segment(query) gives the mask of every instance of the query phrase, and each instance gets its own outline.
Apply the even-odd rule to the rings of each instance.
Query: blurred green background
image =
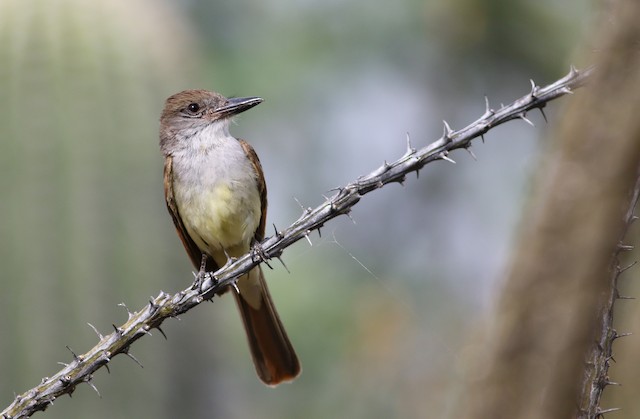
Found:
[[[185,88],[205,88],[236,96],[260,95],[266,102],[242,116],[231,132],[250,141],[261,157],[269,188],[269,225],[286,226],[301,214],[296,198],[306,207],[322,203],[322,194],[402,155],[407,131],[419,148],[440,136],[443,118],[454,128],[462,127],[483,113],[485,93],[496,107],[528,92],[530,77],[542,85],[566,74],[570,63],[582,64],[574,54],[592,25],[594,11],[580,1],[485,0],[309,1],[108,0],[0,0],[0,405],[59,370],[57,362],[71,359],[65,344],[81,354],[98,341],[87,322],[104,332],[127,319],[121,303],[136,311],[161,290],[175,292],[192,282],[191,265],[174,231],[162,197],[162,161],[157,142],[158,119],[165,97]],[[62,397],[44,415],[50,418],[249,418],[381,418],[450,417],[462,390],[466,351],[475,351],[472,342],[491,306],[528,193],[528,182],[549,129],[538,114],[530,116],[537,128],[516,122],[489,132],[487,144],[474,147],[477,163],[462,151],[452,156],[459,164],[434,163],[401,186],[393,185],[364,198],[352,214],[355,223],[343,216],[312,236],[313,246],[300,242],[283,255],[291,274],[276,263],[266,273],[274,299],[303,364],[303,373],[297,381],[271,390],[256,378],[232,298],[218,299],[164,325],[168,342],[157,333],[138,342],[131,352],[144,364],[144,370],[122,356],[94,377],[101,399],[87,386],[80,386],[72,399]],[[562,100],[547,111],[551,124],[560,114]]]

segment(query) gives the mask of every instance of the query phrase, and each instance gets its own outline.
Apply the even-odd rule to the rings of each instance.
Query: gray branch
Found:
[[[79,384],[86,383],[95,388],[91,382],[93,373],[110,362],[117,354],[125,354],[135,359],[129,352],[130,345],[154,329],[158,329],[166,319],[177,316],[193,308],[233,283],[242,275],[258,264],[273,258],[279,258],[287,247],[308,236],[311,231],[320,229],[326,222],[340,215],[348,214],[353,206],[366,194],[394,182],[402,183],[408,173],[417,172],[428,163],[438,160],[454,161],[448,156],[452,150],[464,148],[473,155],[470,148],[472,140],[481,137],[491,129],[508,121],[518,119],[531,123],[526,117],[527,112],[536,109],[542,110],[550,101],[570,93],[584,84],[593,69],[579,70],[572,68],[565,77],[545,87],[539,87],[531,80],[531,92],[498,110],[491,109],[487,98],[485,112],[480,118],[460,130],[453,130],[445,121],[442,137],[420,150],[413,149],[407,136],[407,150],[402,157],[391,163],[386,162],[376,170],[339,189],[322,204],[314,209],[309,208],[304,211],[301,217],[285,230],[276,232],[257,246],[249,253],[237,259],[231,260],[215,273],[206,275],[204,281],[197,281],[189,287],[173,295],[162,292],[139,311],[129,314],[127,322],[119,326],[113,325],[114,331],[104,337],[96,331],[100,340],[98,344],[82,355],[73,354],[73,360],[51,378],[45,377],[39,385],[16,397],[9,407],[2,411],[2,419],[14,419],[28,417],[38,411],[45,410],[59,396],[72,393]]]
[[[633,250],[635,246],[623,244],[631,226],[638,218],[635,213],[640,197],[640,174],[639,172],[634,188],[629,207],[625,215],[625,227],[612,260],[609,293],[602,303],[601,311],[598,317],[599,322],[594,344],[587,355],[585,369],[579,401],[578,419],[597,419],[606,413],[618,410],[618,408],[602,409],[600,403],[603,391],[608,385],[618,385],[618,383],[610,380],[608,376],[608,371],[613,355],[613,342],[617,339],[631,334],[629,333],[619,333],[613,328],[614,306],[616,301],[620,299],[632,299],[633,297],[625,296],[619,293],[618,284],[621,275],[636,264],[635,262],[625,267],[621,266],[620,257],[621,253]]]

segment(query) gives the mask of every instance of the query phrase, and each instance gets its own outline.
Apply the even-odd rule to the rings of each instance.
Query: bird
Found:
[[[261,103],[262,99],[258,97],[228,98],[218,93],[205,90],[186,90],[168,97],[160,118],[160,148],[164,158],[164,190],[166,205],[178,234],[195,268],[213,272],[226,264],[229,258],[238,257],[250,251],[252,246],[264,239],[267,208],[267,192],[265,179],[259,158],[251,145],[242,139],[234,138],[228,130],[233,117]],[[269,386],[292,380],[300,374],[301,369],[299,360],[280,319],[266,284],[262,270],[259,265],[237,280],[232,292],[243,321],[252,357],[258,377]]]

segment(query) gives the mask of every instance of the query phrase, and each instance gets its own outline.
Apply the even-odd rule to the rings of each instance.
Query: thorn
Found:
[[[91,378],[85,381],[97,394],[99,398],[103,398],[102,397],[96,386],[92,383]]]
[[[481,118],[484,119],[489,117],[493,115],[496,112],[492,109],[491,109],[489,101],[488,96],[485,95],[485,111]]]
[[[564,94],[573,94],[573,92],[569,87],[565,86],[561,88],[560,87],[559,92],[560,92]]]
[[[87,323],[93,330],[96,333],[100,340],[101,340],[105,337],[96,329],[97,328],[90,323]]]
[[[629,251],[634,250],[634,246],[632,245],[625,245],[621,243],[618,244],[618,249],[621,251]]]
[[[156,329],[162,334],[166,341],[167,339],[168,341],[168,338],[164,331],[163,330],[160,326],[156,326]]]
[[[112,324],[113,329],[114,327],[115,332],[118,336],[122,336],[123,332],[123,330],[115,325],[116,324]]]
[[[546,123],[548,123],[548,120],[544,111],[543,106],[541,106],[537,108],[540,112],[542,115],[545,122]]]
[[[445,160],[454,164],[456,164],[456,162],[452,159],[448,157],[446,152],[444,151],[437,156],[441,159]]]
[[[59,361],[58,360],[57,364],[65,367],[69,367],[69,364]]]
[[[239,295],[240,293],[239,289],[237,285],[237,280],[233,280],[235,281],[232,281],[230,285],[233,287],[236,293],[237,294]]]
[[[539,90],[539,88],[531,78],[530,80],[531,86],[531,90],[530,94],[532,98],[537,98],[537,94]]]
[[[234,257],[233,257],[228,253],[226,248],[223,248],[223,251],[225,255],[226,259],[226,261],[222,268],[224,268],[234,263],[237,259]]]
[[[407,147],[405,155],[406,156],[410,155],[415,153],[416,151],[412,146],[409,132],[407,132],[406,135],[406,143]]]
[[[419,170],[421,169],[417,169],[415,170],[416,176],[416,178],[419,179]]]
[[[309,237],[309,231],[307,231],[304,235],[304,236],[307,240],[310,246],[314,246],[313,245]]]
[[[484,134],[480,134],[480,135],[483,145],[485,142]]]
[[[108,373],[111,374],[111,370],[109,369],[109,365],[107,365],[111,359],[111,352],[107,351],[102,351],[98,360],[106,368]]]
[[[407,131],[407,151],[414,152],[415,152],[415,147],[414,149],[411,145],[411,136],[409,135],[409,131]]]
[[[531,121],[527,118],[526,117],[524,113],[522,113],[518,115],[518,117],[526,122],[533,127],[535,127],[535,126],[532,121]]]
[[[139,332],[150,336],[153,336],[149,330],[148,326],[146,325],[144,326],[142,326],[139,328],[138,329]]]
[[[634,261],[634,262],[624,268],[622,268],[620,269],[620,273],[622,273],[633,267],[637,264],[638,261]]]
[[[577,68],[572,64],[571,63],[570,68],[569,77],[573,78],[578,76],[579,74],[579,72]]]
[[[252,261],[256,260],[265,264],[269,269],[273,270],[273,267],[269,264],[268,259],[262,247],[259,242],[255,242],[251,249],[251,259]]]
[[[68,345],[64,346],[71,352],[75,361],[81,362],[84,360],[82,356],[77,355]]]
[[[278,230],[274,222],[273,226],[276,237],[280,239],[281,238],[283,237],[283,234],[279,231]]]
[[[617,295],[616,299],[627,300],[635,300],[636,298],[632,296],[621,295]]]
[[[350,211],[348,211],[344,213],[352,222],[354,225],[358,225],[357,224],[354,218],[351,216]],[[418,174],[418,171],[416,171],[416,174]]]
[[[159,306],[154,302],[153,297],[151,297],[149,301],[149,309],[151,313],[155,313]]]
[[[130,353],[128,349],[122,353],[124,353],[124,354],[130,358],[137,364],[142,368],[144,368],[143,366],[137,358]]]
[[[117,305],[124,308],[125,308],[126,312],[127,310],[128,320],[130,320],[133,314],[128,308],[124,302],[122,302]]]
[[[621,384],[617,382],[611,381],[607,379],[606,381],[605,379],[605,385],[621,386]]]
[[[321,228],[322,227],[318,226],[317,231],[320,239],[321,238],[322,238]]]
[[[294,199],[298,204],[303,211],[304,213],[306,210],[304,206],[303,206],[299,200],[295,197],[293,197]]]
[[[289,274],[291,273],[286,265],[280,256],[277,256],[277,258],[283,266],[285,269]]]
[[[599,416],[604,416],[602,415],[620,410],[621,410],[620,408],[616,408],[602,409],[598,407],[596,410],[596,414]]]
[[[446,120],[443,120],[444,127],[443,132],[443,138],[447,141],[445,142],[450,142],[451,140],[451,135],[453,131],[452,130]]]
[[[632,333],[630,332],[617,334],[619,333],[615,332],[615,334],[613,338],[614,340],[617,339],[625,337],[632,335]]]
[[[477,160],[477,158],[471,149],[471,145],[469,144],[465,149],[471,156],[476,162]]]

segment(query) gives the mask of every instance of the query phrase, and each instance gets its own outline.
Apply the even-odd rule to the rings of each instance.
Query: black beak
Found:
[[[220,107],[216,108],[213,112],[218,118],[230,117],[236,115],[245,111],[263,102],[263,99],[258,97],[245,97],[243,98],[229,98],[225,104]]]

